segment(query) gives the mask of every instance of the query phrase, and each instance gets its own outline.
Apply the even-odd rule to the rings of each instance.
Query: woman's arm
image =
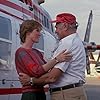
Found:
[[[61,63],[62,62],[71,60],[72,56],[70,52],[66,52],[66,50],[63,50],[62,52],[57,55],[54,59],[52,59],[45,64],[44,63],[43,67],[46,72],[50,70],[52,68],[58,63]]]

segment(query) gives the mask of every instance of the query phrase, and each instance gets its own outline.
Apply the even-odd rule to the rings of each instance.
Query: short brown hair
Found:
[[[20,30],[19,30],[21,42],[24,43],[26,38],[26,34],[27,32],[31,32],[35,29],[41,28],[42,30],[42,25],[38,22],[34,20],[25,20],[20,26]]]

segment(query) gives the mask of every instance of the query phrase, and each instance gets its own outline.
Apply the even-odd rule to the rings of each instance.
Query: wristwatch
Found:
[[[31,87],[34,83],[33,82],[33,78],[31,76],[30,81],[30,82]]]
[[[55,58],[56,63],[60,63],[59,62],[55,56],[54,60]]]

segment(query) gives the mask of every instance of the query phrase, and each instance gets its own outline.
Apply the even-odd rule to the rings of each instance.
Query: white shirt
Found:
[[[54,83],[50,84],[50,88],[62,87],[63,86],[75,83],[77,83],[81,80],[83,80],[85,83],[85,77],[86,61],[86,56],[84,47],[82,42],[80,38],[77,33],[73,33],[75,34],[72,34],[64,38],[59,42],[59,46],[58,47],[54,53],[53,58],[63,50],[67,49],[65,50],[72,52],[72,56],[73,56],[71,60],[72,61],[59,63],[53,68],[57,68],[59,69],[63,72],[60,78]]]

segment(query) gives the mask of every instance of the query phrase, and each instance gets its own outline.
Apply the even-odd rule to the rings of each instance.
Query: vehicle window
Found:
[[[11,23],[9,19],[5,18],[0,16],[0,38],[9,39],[7,40],[12,40],[11,35],[12,32],[11,27]]]
[[[11,21],[8,19],[0,16],[0,69],[6,69],[6,71],[8,67],[9,68],[8,66],[10,65],[11,61],[10,62],[11,58],[11,47],[12,43],[11,39],[12,41],[11,33],[12,35],[11,25]]]
[[[5,43],[7,42],[0,41],[0,49],[1,47],[0,52],[0,68],[8,68],[8,66],[10,63],[11,49],[11,44],[9,43]]]

